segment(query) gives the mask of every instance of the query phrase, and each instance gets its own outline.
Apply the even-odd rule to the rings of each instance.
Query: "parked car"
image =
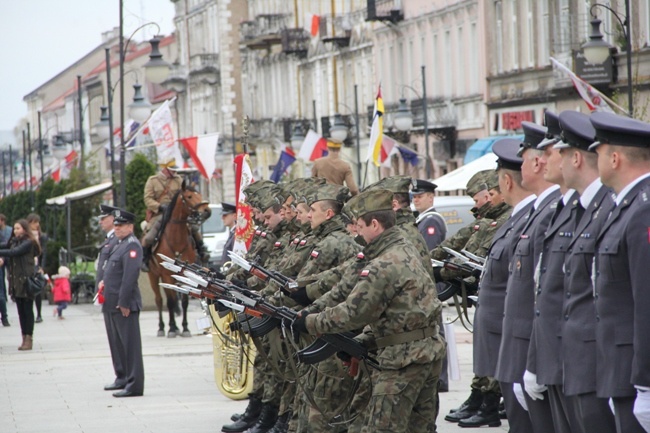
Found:
[[[203,240],[210,254],[209,262],[210,266],[220,266],[222,265],[221,261],[223,248],[229,236],[229,232],[228,228],[224,226],[222,219],[222,206],[219,204],[210,204],[211,212],[212,212],[210,218],[203,223],[202,228]]]
[[[436,196],[434,200],[434,206],[437,212],[441,214],[445,219],[447,226],[447,237],[451,237],[461,228],[471,223],[474,219],[471,210],[474,206],[474,202],[469,196]]]

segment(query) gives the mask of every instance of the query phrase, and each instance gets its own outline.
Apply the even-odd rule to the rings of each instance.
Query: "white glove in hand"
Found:
[[[644,429],[646,432],[650,432],[650,390],[644,387],[637,387],[637,396],[634,405],[633,412],[637,419],[639,423]]]
[[[539,385],[537,382],[537,375],[526,370],[523,377],[524,385],[525,390],[531,398],[533,400],[544,400],[543,392],[547,390],[547,385]]]
[[[528,411],[528,409],[524,396],[524,392],[520,383],[514,383],[513,386],[513,391],[516,398],[519,403],[524,409],[524,410]]]

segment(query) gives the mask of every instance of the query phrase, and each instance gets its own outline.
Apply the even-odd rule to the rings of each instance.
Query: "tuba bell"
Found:
[[[247,398],[253,387],[253,362],[256,354],[256,350],[251,337],[247,334],[231,331],[230,324],[236,320],[235,312],[231,312],[221,318],[213,305],[209,305],[209,311],[212,318],[211,331],[213,342],[214,372],[215,382],[221,393],[233,400],[239,400]]]

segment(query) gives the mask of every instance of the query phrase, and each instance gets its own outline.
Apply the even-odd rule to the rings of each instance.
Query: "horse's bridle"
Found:
[[[208,201],[204,200],[198,203],[194,206],[191,206],[186,200],[183,193],[180,194],[182,203],[190,212],[190,214],[186,220],[191,224],[198,224],[202,223],[202,219],[199,212],[197,211],[200,206],[210,203]],[[178,221],[172,220],[172,222],[184,222],[182,221]]]

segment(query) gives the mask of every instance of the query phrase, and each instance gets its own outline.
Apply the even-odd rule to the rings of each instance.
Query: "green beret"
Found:
[[[349,190],[347,187],[338,185],[330,184],[321,185],[314,189],[314,193],[310,198],[309,196],[307,202],[310,206],[316,202],[326,200],[330,200],[339,202],[340,204],[344,204],[349,197]]]
[[[358,218],[368,213],[372,212],[389,210],[393,210],[393,192],[385,189],[372,189],[361,193],[354,197],[354,201],[351,205],[350,208],[355,217]]]
[[[407,176],[392,176],[380,180],[364,189],[364,191],[375,189],[385,189],[390,191],[396,194],[402,193],[403,194],[408,194],[410,191],[411,181],[411,177]]]
[[[466,188],[468,196],[472,197],[479,192],[487,189],[487,185],[485,181],[486,177],[490,172],[494,172],[494,170],[484,170],[479,172],[478,172],[471,177],[467,184]]]

